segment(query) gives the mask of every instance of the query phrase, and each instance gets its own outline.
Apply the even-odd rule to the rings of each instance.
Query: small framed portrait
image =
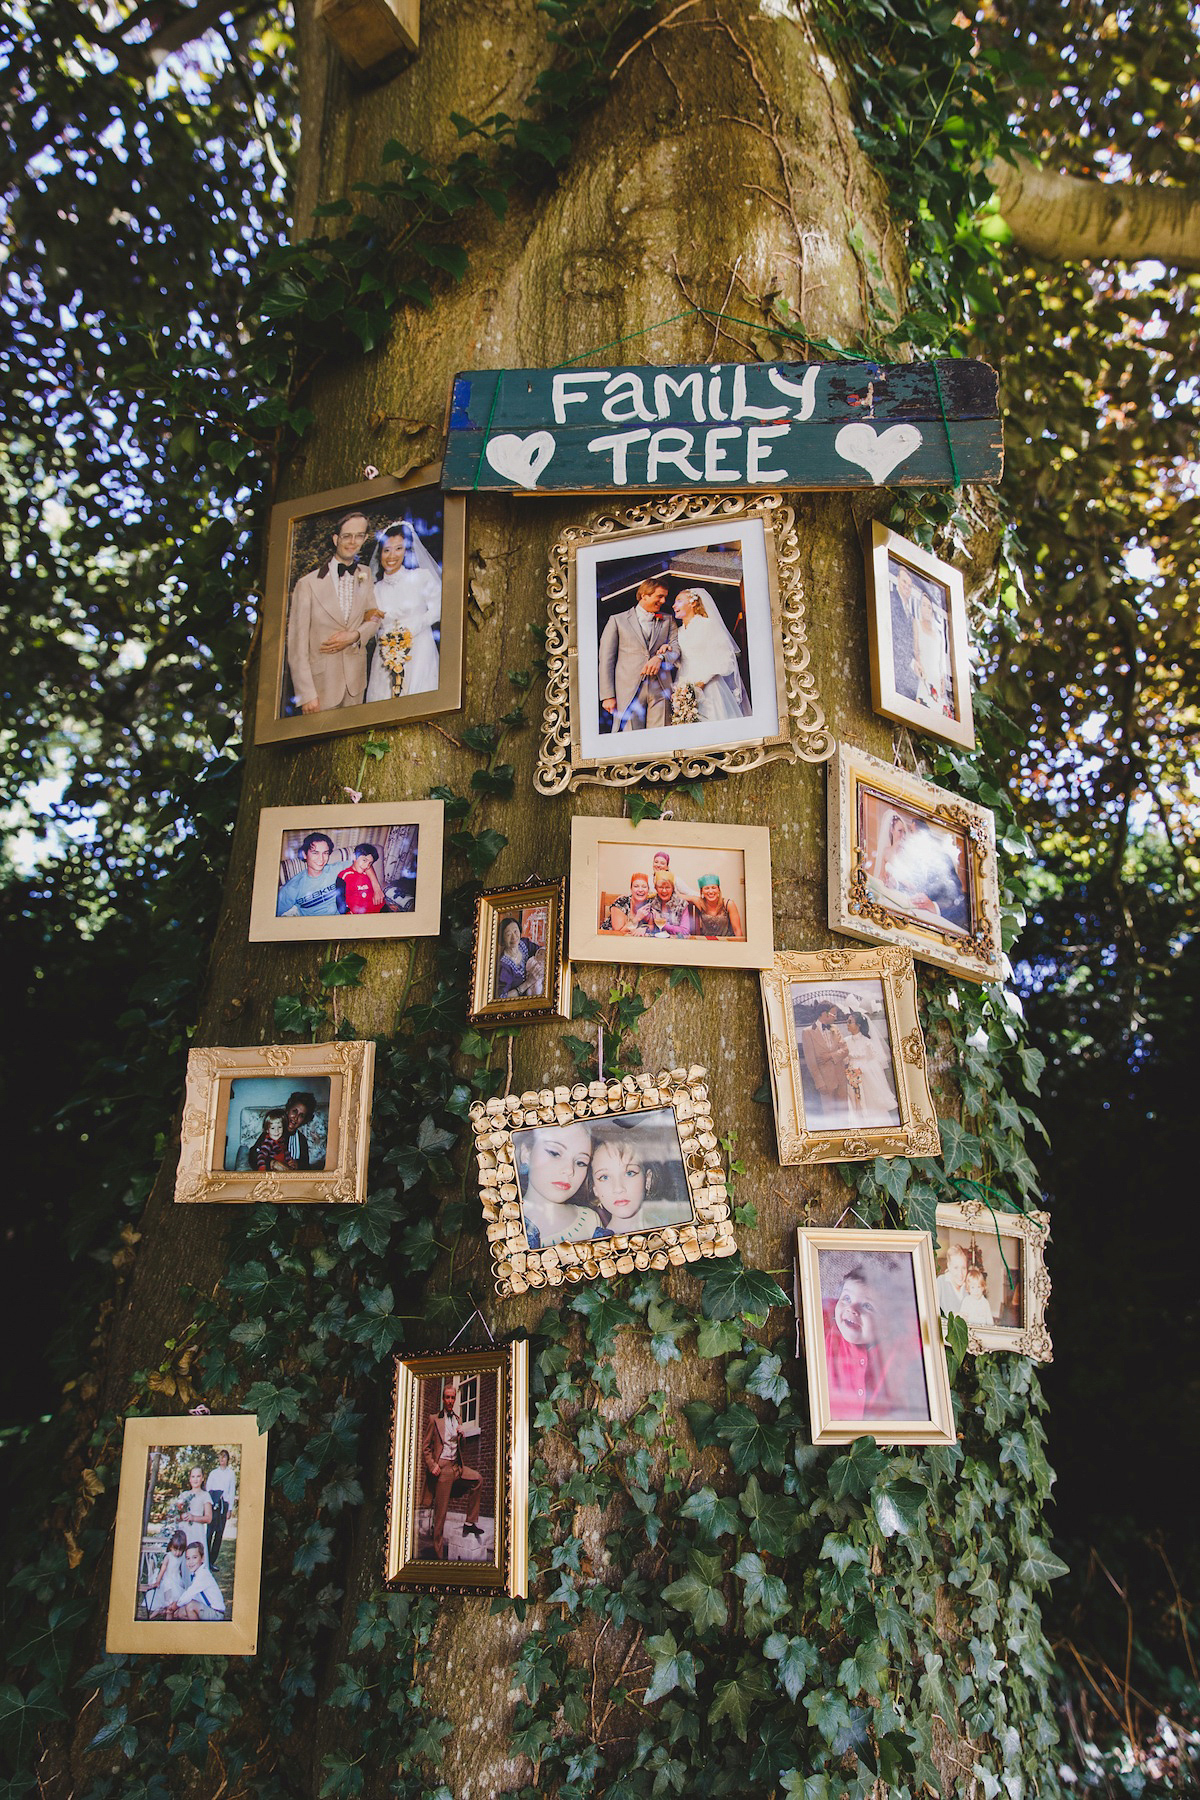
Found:
[[[442,494],[439,465],[429,465],[400,480],[385,476],[274,506],[271,517],[255,737],[256,742],[284,741],[418,721],[461,707],[466,594],[465,497]]]
[[[328,940],[435,935],[440,928],[444,817],[444,802],[431,800],[348,805],[265,808],[261,810],[249,933],[250,941]]]
[[[522,887],[488,890],[477,899],[471,975],[471,1023],[479,1024],[516,1023],[558,1016],[569,1017],[570,975],[565,959],[565,880],[543,884],[536,876]]]
[[[1049,1233],[1049,1213],[1038,1211],[1021,1214],[994,1211],[977,1198],[958,1203],[941,1203],[937,1209],[937,1302],[942,1315],[957,1314],[968,1326],[968,1347],[972,1352],[1007,1351],[1049,1363],[1052,1359],[1052,1341],[1044,1319],[1052,1285],[1044,1256]]]
[[[850,936],[908,946],[915,957],[984,984],[1000,980],[1003,971],[994,816],[987,809],[861,751],[841,744],[831,765],[829,781],[829,924]]]
[[[503,1295],[732,1254],[736,1251],[719,1142],[713,1126],[705,1069],[693,1068],[550,1089],[474,1102],[471,1109],[483,1209],[494,1263],[497,1293]]]
[[[189,1052],[175,1195],[176,1203],[360,1203],[365,1200],[375,1053],[374,1042],[334,1041],[310,1045],[194,1049]]]
[[[956,568],[873,520],[866,557],[870,662],[873,706],[879,714],[968,749],[975,747],[966,610],[962,575]]]
[[[528,1340],[522,1339],[501,1348],[444,1352],[396,1359],[393,1400],[392,1445],[384,1579],[387,1587],[466,1594],[526,1596],[528,1579]]]
[[[253,1655],[257,1645],[266,1473],[266,1438],[252,1415],[131,1418],[125,1421],[106,1640],[107,1652]]]
[[[794,511],[778,496],[690,495],[658,500],[606,515],[567,533],[554,549],[549,581],[548,677],[545,733],[534,783],[546,794],[592,782],[620,786],[753,768],[775,758],[822,760],[833,754],[806,642]]]
[[[932,1237],[926,1232],[800,1227],[797,1233],[797,1274],[806,1359],[813,1444],[844,1443],[868,1435],[887,1445],[954,1443],[955,1433],[949,1375],[936,1300]]]
[[[646,820],[636,827],[629,820],[578,816],[572,820],[570,921],[570,954],[574,961],[759,968],[769,966],[774,955],[769,828]]]
[[[894,1156],[938,1156],[942,1148],[928,1083],[925,1048],[917,1010],[916,982],[912,956],[908,950],[885,949],[779,952],[761,980],[780,1162],[785,1165]]]

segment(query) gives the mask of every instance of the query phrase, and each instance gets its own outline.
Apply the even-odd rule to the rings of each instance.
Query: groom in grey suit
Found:
[[[637,587],[635,606],[609,619],[600,638],[598,661],[599,694],[602,706],[613,718],[613,731],[662,727],[669,723],[673,672],[679,661],[678,628],[673,618],[662,614],[669,588],[660,578],[648,578]]]

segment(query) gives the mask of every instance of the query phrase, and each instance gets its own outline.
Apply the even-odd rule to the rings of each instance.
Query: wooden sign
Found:
[[[940,485],[997,480],[1002,473],[1003,453],[995,371],[980,361],[950,358],[936,363],[893,365],[857,362],[472,371],[458,374],[453,385],[443,487],[448,490],[573,492],[711,489],[837,489],[883,485]]]

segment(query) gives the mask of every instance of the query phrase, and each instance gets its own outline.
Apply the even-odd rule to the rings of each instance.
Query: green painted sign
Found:
[[[935,363],[887,365],[870,362],[723,364],[654,368],[488,370],[461,373],[454,379],[443,481],[445,490],[555,492],[739,489],[840,489],[884,485],[944,485],[999,480],[1004,460],[995,371],[978,360],[946,359]]]

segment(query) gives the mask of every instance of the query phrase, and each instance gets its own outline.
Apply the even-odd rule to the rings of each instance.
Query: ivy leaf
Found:
[[[779,1356],[769,1353],[761,1356],[745,1384],[747,1391],[780,1407],[791,1397],[790,1385],[781,1373],[781,1360]]]
[[[889,1667],[889,1659],[886,1651],[878,1641],[868,1638],[858,1645],[853,1656],[844,1660],[840,1666],[837,1679],[839,1684],[852,1699],[863,1693],[871,1700],[879,1693],[883,1678]]]
[[[680,1650],[673,1633],[667,1632],[646,1640],[646,1647],[653,1660],[653,1677],[645,1693],[643,1704],[649,1705],[661,1699],[678,1687],[695,1696],[695,1660],[690,1652]]]
[[[647,818],[656,819],[662,816],[662,806],[646,794],[635,792],[629,795],[629,810],[632,823],[636,827]]]
[[[280,1388],[266,1381],[253,1383],[246,1391],[242,1403],[242,1410],[256,1413],[260,1435],[283,1419],[294,1424],[305,1407],[298,1390],[289,1386]]]
[[[833,1800],[833,1790],[828,1776],[822,1773],[806,1775],[793,1768],[783,1772],[781,1779],[782,1789],[788,1800]]]
[[[932,1235],[936,1235],[936,1213],[938,1202],[938,1192],[926,1182],[911,1182],[904,1197],[906,1222],[909,1229],[927,1231]]]
[[[700,1356],[710,1358],[741,1350],[742,1330],[739,1322],[732,1320],[707,1321],[698,1328],[697,1349]]]
[[[773,1277],[762,1271],[745,1269],[740,1254],[711,1263],[702,1271],[696,1270],[703,1284],[701,1307],[705,1318],[719,1320],[747,1317],[764,1320],[772,1306],[787,1306],[788,1298]]]
[[[502,834],[490,828],[476,835],[466,831],[452,833],[449,840],[451,846],[465,856],[473,874],[482,877],[508,843],[508,839]]]
[[[698,1448],[703,1449],[719,1443],[716,1422],[717,1417],[716,1410],[710,1403],[703,1401],[686,1402],[681,1409],[691,1429]]]
[[[727,1533],[737,1536],[742,1525],[736,1507],[731,1499],[717,1495],[711,1487],[705,1486],[692,1494],[680,1509],[680,1516],[696,1522],[706,1537],[714,1542]]]
[[[1018,1580],[1032,1584],[1047,1584],[1069,1573],[1069,1566],[1054,1554],[1039,1537],[1032,1537],[1028,1553],[1018,1568],[1017,1575]]]
[[[861,1437],[854,1442],[849,1453],[836,1459],[830,1466],[828,1473],[828,1487],[836,1500],[865,1496],[887,1465],[888,1459],[878,1448],[873,1439]]]
[[[689,985],[698,993],[703,996],[704,989],[699,969],[692,967],[676,967],[671,970],[668,983],[670,991],[684,985]]]
[[[761,1614],[766,1623],[771,1624],[788,1610],[789,1601],[786,1583],[779,1577],[768,1573],[760,1555],[745,1552],[735,1565],[733,1572],[744,1582],[744,1599],[747,1608]]]
[[[322,986],[328,989],[343,987],[354,987],[360,985],[362,974],[367,965],[367,958],[356,952],[349,952],[338,959],[329,961],[321,965],[319,975]]]
[[[1026,1480],[1031,1480],[1032,1472],[1028,1445],[1023,1435],[1017,1431],[1009,1431],[1000,1433],[999,1446],[999,1460],[1001,1465],[1012,1464]]]
[[[911,1174],[911,1165],[907,1158],[901,1157],[886,1158],[875,1157],[872,1172],[875,1181],[880,1188],[898,1202],[904,1202],[907,1185]]]
[[[50,1682],[45,1680],[36,1684],[26,1697],[15,1686],[6,1684],[0,1688],[0,1738],[13,1746],[15,1763],[19,1763],[36,1748],[38,1734],[53,1721],[68,1717],[58,1694]],[[126,1709],[119,1710],[120,1726],[124,1724]]]
[[[954,1119],[940,1118],[938,1122],[942,1145],[944,1170],[947,1175],[953,1175],[957,1170],[975,1168],[980,1164],[981,1147],[979,1138],[963,1129]]]
[[[721,1557],[693,1550],[688,1553],[687,1572],[662,1591],[662,1600],[674,1609],[689,1615],[696,1630],[701,1633],[713,1627],[723,1626],[727,1622],[728,1608],[722,1590],[724,1571]]]
[[[756,1476],[751,1475],[740,1497],[741,1508],[750,1520],[750,1535],[757,1549],[764,1553],[779,1556],[786,1556],[798,1528],[799,1516],[794,1503],[785,1496],[765,1494],[761,1489]]]
[[[811,1725],[816,1729],[835,1755],[840,1756],[866,1741],[865,1722],[867,1713],[859,1709],[851,1709],[842,1693],[834,1688],[809,1694],[804,1703]]]
[[[815,1646],[802,1637],[791,1637],[777,1631],[767,1638],[763,1646],[764,1656],[778,1664],[777,1679],[790,1700],[794,1703],[803,1691],[809,1677],[820,1661],[819,1654]]]
[[[582,1314],[587,1321],[589,1334],[597,1351],[606,1356],[612,1350],[617,1329],[637,1323],[637,1314],[626,1302],[613,1294],[606,1283],[596,1283],[573,1294],[570,1301],[571,1310]]]
[[[717,1436],[727,1444],[735,1469],[743,1475],[761,1466],[774,1475],[782,1471],[787,1451],[789,1432],[783,1425],[761,1421],[747,1406],[739,1404],[730,1408],[717,1423]]]
[[[917,1530],[928,1495],[926,1488],[918,1482],[899,1476],[872,1494],[872,1505],[876,1518],[885,1537],[900,1535],[906,1536]]]
[[[943,1658],[935,1652],[926,1652],[923,1659],[925,1672],[920,1679],[920,1687],[923,1699],[931,1711],[937,1713],[951,1730],[958,1730],[957,1708],[943,1673]]]
[[[969,1334],[967,1325],[960,1315],[952,1313],[942,1318],[943,1330],[947,1353],[949,1372],[952,1380],[957,1374],[967,1353],[969,1341]]]
[[[1036,1095],[1040,1093],[1039,1084],[1046,1065],[1046,1059],[1042,1051],[1029,1047],[1022,1047],[1016,1052],[1021,1065],[1023,1082],[1026,1089]]]
[[[710,1725],[723,1718],[729,1719],[740,1739],[745,1743],[753,1700],[761,1695],[761,1687],[752,1677],[736,1676],[717,1682],[714,1689],[715,1699],[707,1714]]]

